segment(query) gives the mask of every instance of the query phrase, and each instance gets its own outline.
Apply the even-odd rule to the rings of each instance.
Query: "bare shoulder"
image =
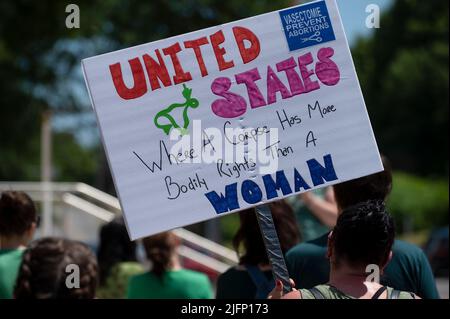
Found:
[[[299,290],[295,290],[293,291],[292,291],[283,296],[282,299],[301,299],[301,294]]]

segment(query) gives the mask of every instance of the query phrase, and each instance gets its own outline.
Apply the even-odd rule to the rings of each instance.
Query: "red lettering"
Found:
[[[234,66],[234,62],[232,60],[230,61],[225,61],[224,56],[226,54],[226,50],[220,46],[225,40],[223,32],[220,30],[210,36],[210,39],[213,49],[219,68],[220,71],[230,68]]]
[[[160,84],[158,80],[159,79],[165,87],[172,85],[168,71],[160,53],[159,50],[155,50],[158,59],[157,63],[152,57],[147,54],[143,55],[144,64],[145,64],[148,76],[150,80],[151,87],[152,91],[160,88]]]
[[[259,40],[255,34],[250,30],[246,28],[242,27],[233,27],[233,32],[244,64],[248,63],[257,58],[260,52],[260,44]],[[247,48],[245,47],[244,40],[250,41],[250,46]]]
[[[116,63],[109,66],[113,82],[116,90],[119,96],[124,99],[132,99],[137,98],[143,95],[147,92],[147,86],[146,82],[143,68],[139,58],[135,58],[128,61],[133,75],[134,83],[133,87],[129,88],[125,85],[122,72],[120,63]]]
[[[176,43],[173,45],[163,49],[163,53],[166,55],[170,56],[173,66],[174,66],[175,74],[173,77],[174,83],[177,84],[185,82],[192,80],[192,77],[190,73],[184,71],[177,55],[181,50],[179,43]]]
[[[189,48],[193,49],[200,69],[202,77],[204,77],[208,75],[207,69],[204,62],[201,51],[201,46],[209,43],[206,37],[203,37],[198,39],[184,42],[185,48]]]

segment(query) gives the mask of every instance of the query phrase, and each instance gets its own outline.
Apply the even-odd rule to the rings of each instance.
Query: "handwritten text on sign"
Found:
[[[83,60],[83,70],[118,193],[132,239],[201,221],[297,193],[370,174],[382,169],[378,151],[336,5],[334,0],[314,2],[191,33],[162,40]]]

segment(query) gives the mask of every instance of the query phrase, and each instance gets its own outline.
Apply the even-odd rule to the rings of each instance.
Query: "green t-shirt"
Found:
[[[154,273],[149,272],[131,277],[128,287],[127,298],[132,299],[211,299],[213,295],[211,284],[207,276],[201,273],[189,270],[181,269],[183,270],[175,270],[164,273],[161,278],[157,277]]]
[[[399,240],[395,240],[392,250],[393,252],[393,258],[387,266],[381,279],[381,284],[403,291],[412,292],[424,299],[438,299],[439,297],[432,271],[427,258],[421,249],[414,245]],[[292,248],[286,255],[286,262],[290,275],[294,280],[298,288],[305,288],[309,289],[317,285],[328,283],[329,277],[329,261],[326,257],[328,233],[316,239],[308,242],[302,243]]]
[[[303,241],[308,241],[317,238],[325,233],[329,232],[329,228],[320,221],[305,205],[297,196],[293,196],[286,199],[292,207],[294,212],[295,216]],[[316,196],[323,197],[324,195],[322,189],[312,191]]]
[[[129,280],[132,276],[143,273],[144,269],[140,263],[136,262],[121,262],[112,267],[104,285],[100,286],[97,290],[97,298],[104,299],[117,299],[126,298],[126,292]]]
[[[19,269],[22,259],[24,249],[6,249],[4,250],[0,250],[0,299],[11,299],[13,296],[13,292]]]
[[[354,299],[356,298],[342,292],[336,288],[332,286],[326,284],[324,285],[319,285],[314,288],[318,289],[325,299]],[[303,299],[316,299],[310,290],[302,289],[300,291]],[[414,299],[414,297],[408,292],[401,291],[399,294],[397,299]],[[387,299],[389,299],[393,292],[393,288],[387,286],[387,295],[388,293]]]
[[[217,286],[216,299],[255,299],[257,288],[253,282],[248,272],[245,268],[243,269],[237,269],[236,267],[232,267],[223,273],[218,277]],[[272,271],[268,270],[263,272],[268,281],[272,281]]]

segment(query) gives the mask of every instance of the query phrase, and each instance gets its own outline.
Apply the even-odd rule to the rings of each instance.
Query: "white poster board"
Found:
[[[382,165],[335,0],[314,2],[226,24],[85,59],[82,65],[92,104],[96,114],[114,181],[132,239],[206,220],[302,192],[371,174],[382,170]]]

